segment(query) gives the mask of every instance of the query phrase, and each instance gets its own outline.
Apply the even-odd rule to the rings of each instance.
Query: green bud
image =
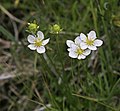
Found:
[[[112,21],[115,26],[120,27],[120,15],[113,15],[112,17]]]
[[[28,26],[26,31],[27,31],[34,34],[36,33],[39,27],[37,23],[35,22],[37,21],[33,21],[33,23],[28,23]]]
[[[50,32],[53,33],[57,34],[62,31],[61,27],[57,24],[52,25],[54,26],[50,26]]]

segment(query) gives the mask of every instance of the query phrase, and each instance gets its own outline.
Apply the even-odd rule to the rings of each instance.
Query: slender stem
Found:
[[[51,64],[49,65],[49,63],[47,64],[55,69],[53,70],[55,71],[51,71],[58,77],[59,73],[58,72],[55,64],[49,55],[50,54],[46,54],[45,52],[47,58],[46,60],[44,56],[44,58],[46,61],[47,63],[48,61],[49,60]]]
[[[56,40],[57,44],[58,52],[60,58],[60,62],[62,66],[62,69],[64,75],[64,67],[61,55],[59,44],[59,34],[57,34]]]
[[[62,31],[58,34],[69,35],[75,35],[76,36],[80,35],[80,33],[74,32],[70,32]]]
[[[74,70],[73,63],[73,59],[71,59],[71,72],[72,78],[74,81]],[[76,85],[77,84],[73,84],[74,90],[77,90]]]
[[[45,85],[48,91],[48,93],[51,99],[56,106],[59,110],[60,111],[61,111],[60,107],[59,106],[55,100],[55,99],[52,94],[46,81],[44,75],[44,74],[43,72],[42,78]]]
[[[74,70],[73,65],[73,60],[71,58],[71,73],[74,80],[74,71],[73,68]]]
[[[92,98],[90,97],[77,94],[72,93],[74,94],[71,95],[76,96],[84,99],[95,102],[102,105],[115,111],[118,111],[116,109],[100,101],[103,101],[95,98]]]
[[[34,72],[36,76],[37,68],[37,58],[38,54],[35,52],[34,65]]]
[[[76,32],[70,32],[62,31],[58,33],[61,35],[67,35],[78,36],[81,34]],[[53,34],[55,33],[50,33]],[[57,33],[57,35],[58,35],[58,34]]]

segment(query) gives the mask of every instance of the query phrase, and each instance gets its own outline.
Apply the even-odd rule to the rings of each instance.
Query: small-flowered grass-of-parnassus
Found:
[[[95,31],[90,31],[87,35],[86,37],[86,35],[82,33],[80,34],[80,38],[82,41],[80,45],[82,49],[87,49],[87,48],[91,50],[97,50],[97,47],[101,46],[103,43],[103,41],[98,39],[97,40],[96,33]]]
[[[101,46],[103,43],[103,41],[98,39],[95,38],[97,38],[96,35],[95,31],[90,31],[87,35],[87,37],[85,34],[81,33],[80,36],[79,36],[75,38],[75,42],[74,42],[71,40],[67,40],[66,43],[69,48],[67,49],[69,52],[69,56],[72,58],[85,59],[87,55],[88,56],[91,52],[91,50],[97,50],[97,47]]]
[[[76,37],[75,40],[75,42],[71,41],[73,40],[67,40],[66,43],[69,48],[67,49],[69,52],[69,56],[72,58],[83,59],[87,58],[85,57],[88,56],[91,52],[91,50],[87,49],[85,50],[81,49],[80,45],[81,43],[81,41],[79,37]]]
[[[27,38],[29,43],[31,43],[27,46],[32,50],[37,50],[37,52],[41,54],[41,53],[45,53],[46,49],[45,50],[45,45],[49,42],[50,38],[49,38],[45,40],[44,41],[44,36],[43,32],[39,31],[37,32],[37,36],[35,35],[28,35],[28,37]]]

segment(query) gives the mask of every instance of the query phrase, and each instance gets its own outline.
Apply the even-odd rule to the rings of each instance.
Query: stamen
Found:
[[[42,45],[42,41],[40,39],[36,39],[38,40],[35,40],[35,46],[40,47]]]
[[[80,55],[85,51],[80,48],[78,48],[76,52],[76,53]]]
[[[89,40],[87,37],[86,44],[89,45],[93,45],[94,41],[95,40]]]

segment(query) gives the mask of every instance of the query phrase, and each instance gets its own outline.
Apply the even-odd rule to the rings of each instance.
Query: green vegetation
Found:
[[[0,111],[43,111],[42,108],[44,108],[44,111],[120,111],[120,1],[118,0],[0,0]],[[97,37],[104,41],[103,45],[95,51],[84,60],[73,59],[68,56],[66,41],[67,39],[73,40],[82,32],[86,34],[91,30],[95,30],[97,33]],[[50,42],[46,46],[47,51],[43,54],[39,54],[35,51],[31,51],[27,46],[28,45],[27,38],[29,34],[27,31],[28,23],[32,23],[35,19],[39,28],[45,35],[45,39],[50,38]],[[50,33],[51,26],[55,24],[59,24],[61,29],[60,34],[54,34]]]

